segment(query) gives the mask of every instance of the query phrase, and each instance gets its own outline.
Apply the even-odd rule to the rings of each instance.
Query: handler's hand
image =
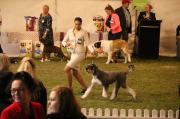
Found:
[[[106,27],[106,30],[109,32],[112,30],[108,27]]]
[[[45,39],[46,38],[46,34],[43,34],[42,39]]]

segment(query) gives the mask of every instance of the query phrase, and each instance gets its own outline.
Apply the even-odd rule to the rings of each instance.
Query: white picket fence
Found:
[[[179,110],[175,111],[175,112],[172,110],[166,110],[168,111],[161,109],[163,110],[158,110],[154,109],[150,111],[151,110],[145,109],[137,109],[135,110],[131,109],[125,110],[127,109],[120,109],[120,110],[116,108],[112,109],[112,110],[108,108],[103,109],[99,108],[96,109],[92,108],[86,109],[88,108],[82,108],[81,110],[83,114],[87,116],[88,118],[89,119],[180,119],[179,116]]]

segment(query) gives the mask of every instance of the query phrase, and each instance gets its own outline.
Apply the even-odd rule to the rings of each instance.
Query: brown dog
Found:
[[[108,53],[108,58],[106,64],[109,64],[112,59],[113,54],[118,51],[121,51],[125,59],[124,63],[131,62],[131,58],[128,46],[128,43],[126,41],[119,39],[117,40],[103,40],[99,41],[94,44],[95,50],[96,51],[98,51],[99,48],[102,48],[104,52]]]

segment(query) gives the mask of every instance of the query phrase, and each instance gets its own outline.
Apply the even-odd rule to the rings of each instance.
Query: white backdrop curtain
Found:
[[[25,31],[25,21],[24,16],[34,16],[38,17],[42,10],[42,5],[46,4],[50,6],[50,12],[53,17],[53,27],[56,32],[65,32],[73,25],[73,21],[74,17],[79,16],[83,18],[83,27],[89,31],[90,32],[94,32],[95,28],[92,19],[94,15],[100,15],[105,16],[104,8],[107,4],[111,4],[114,8],[121,6],[121,0],[12,0],[0,0],[0,6],[3,24],[1,30],[4,32],[21,32]],[[180,0],[149,0],[149,2],[153,5],[154,9],[153,10],[156,14],[157,19],[161,19],[162,21],[161,33],[160,48],[160,53],[165,53],[169,55],[175,55],[176,51],[176,40],[175,33],[177,25],[180,24]],[[134,18],[133,16],[133,20],[134,22]]]

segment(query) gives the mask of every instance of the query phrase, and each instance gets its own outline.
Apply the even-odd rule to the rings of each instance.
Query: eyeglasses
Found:
[[[75,21],[75,25],[80,26],[82,24],[80,23],[76,23]]]
[[[22,92],[26,89],[22,87],[21,87],[18,89],[13,88],[15,89],[11,89],[11,93],[13,94],[17,92],[20,93],[18,92]]]
[[[80,23],[76,23],[75,25],[80,26],[81,24]]]

